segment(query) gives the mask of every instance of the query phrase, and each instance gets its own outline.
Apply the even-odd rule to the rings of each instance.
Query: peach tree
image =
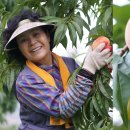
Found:
[[[66,32],[69,31],[69,36],[72,42],[73,46],[77,47],[78,38],[81,41],[84,35],[84,29],[88,30],[90,35],[86,36],[88,40],[86,42],[86,46],[90,44],[98,37],[102,35],[108,37],[112,43],[112,0],[23,0],[25,1],[17,0],[9,0],[11,1],[4,0],[0,0],[0,12],[1,28],[0,33],[5,28],[7,20],[14,15],[18,13],[21,9],[28,8],[33,10],[37,12],[42,15],[41,19],[49,23],[54,23],[56,26],[56,30],[54,38],[54,42],[56,47],[60,42],[66,49],[68,42]],[[93,88],[88,97],[85,103],[81,108],[75,115],[73,118],[73,122],[76,130],[92,130],[97,129],[110,130],[112,127],[112,118],[110,117],[109,112],[112,112],[112,90],[109,84],[111,75],[106,66],[102,70],[98,71],[95,76],[95,80]],[[7,90],[5,90],[10,92],[14,81],[18,73],[22,66],[17,64],[15,60],[10,62],[5,59],[6,55],[3,50],[2,45],[2,38],[1,36],[0,49],[0,84],[1,92],[2,94],[5,85]],[[71,78],[72,84],[76,74],[81,69],[79,68],[72,74]],[[96,25],[92,29],[92,21],[91,16],[94,16]]]

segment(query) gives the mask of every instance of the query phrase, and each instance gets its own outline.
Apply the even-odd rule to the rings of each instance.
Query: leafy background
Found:
[[[122,127],[121,125],[120,127],[114,126],[114,129],[116,130],[120,129],[127,130],[125,129],[130,129],[129,126],[130,126],[129,123],[127,115],[127,102],[129,95],[129,93],[127,93],[129,89],[128,82],[129,77],[127,74],[127,76],[121,73],[121,69],[125,69],[124,68],[125,65],[129,66],[129,62],[128,57],[129,59],[129,53],[128,54],[125,58],[119,57],[116,58],[117,60],[118,61],[122,63],[121,67],[120,68],[114,65],[114,71],[115,76],[114,77],[114,94],[113,92],[114,98],[114,105],[119,111],[122,117],[123,121]],[[130,17],[130,14],[128,13],[130,9],[130,2],[128,1],[126,5],[122,6],[113,5],[113,16],[116,21],[116,24],[114,24],[113,29],[113,42],[117,43],[120,49],[121,48],[124,46],[125,46],[125,40],[124,36],[125,28],[127,22]],[[130,70],[126,67],[128,70],[123,70],[125,71],[123,72],[129,72],[127,71]],[[119,77],[117,78],[115,78],[115,77]],[[119,60],[117,59],[119,58]],[[125,76],[127,77],[124,77]],[[117,95],[119,96],[116,96]]]
[[[121,6],[117,5],[113,5],[113,17],[116,21],[116,24],[114,24],[113,29],[113,42],[118,44],[121,49],[125,44],[125,42],[124,35],[125,27],[129,18],[130,18],[130,13],[128,13],[130,9],[130,4],[126,4],[128,5]]]
[[[42,20],[45,20],[47,22],[55,23],[57,27],[54,39],[56,47],[60,42],[66,49],[68,42],[66,32],[68,31],[73,46],[77,47],[78,38],[81,42],[84,34],[83,28],[87,29],[89,32],[88,38],[87,36],[88,41],[85,45],[91,44],[94,39],[101,35],[107,36],[112,43],[112,1],[110,0],[54,0],[26,0],[22,1],[20,0],[0,0],[0,19],[1,23],[0,34],[1,34],[6,25],[6,23],[10,18],[18,13],[21,9],[25,8],[29,8],[37,12],[46,17],[42,17]],[[86,106],[83,107],[84,113],[80,109],[81,116],[86,116],[88,109],[90,109],[92,115],[90,115],[84,119],[84,117],[81,123],[79,119],[75,117],[75,125],[78,129],[93,129],[97,128],[97,129],[101,128],[105,130],[112,128],[112,123],[109,115],[108,114],[110,106],[112,109],[112,99],[110,95],[106,95],[106,88],[109,88],[109,91],[111,91],[110,87],[108,83],[110,78],[109,72],[105,69],[103,69],[102,72],[97,73],[97,78],[100,79],[98,83],[95,83],[95,86],[99,85],[101,89],[105,89],[105,91],[100,91],[99,87],[95,88],[92,94],[96,96],[87,100],[92,102],[85,102],[90,104],[88,108]],[[13,61],[9,64],[3,51],[2,43],[2,38],[1,36],[0,49],[0,89],[1,97],[0,95],[1,103],[1,112],[0,114],[1,122],[4,121],[4,114],[8,111],[12,112],[14,109],[16,104],[13,96],[12,89],[13,82],[16,76],[20,69],[20,65]],[[91,26],[92,22],[91,17],[94,16],[96,25],[92,29]],[[106,80],[102,81],[102,78],[98,75],[106,76]],[[78,121],[80,124],[80,128],[76,125]],[[103,101],[104,106],[100,105]],[[93,116],[94,112],[96,115]],[[96,116],[98,117],[96,121]],[[88,118],[90,119],[88,123]],[[102,101],[103,98],[106,98]],[[89,107],[91,106],[91,110]],[[92,113],[93,110],[93,115]],[[102,83],[103,82],[103,86]]]

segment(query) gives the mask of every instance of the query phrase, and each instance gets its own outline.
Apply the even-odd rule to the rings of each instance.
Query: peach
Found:
[[[94,41],[91,46],[92,46],[92,49],[94,49],[101,43],[105,43],[105,45],[104,49],[110,49],[111,52],[113,52],[113,49],[111,45],[110,46],[110,41],[107,37],[103,36],[98,37],[95,41],[94,39]],[[112,72],[112,68],[108,65],[110,64],[106,64],[107,69],[108,67],[109,72]]]
[[[92,44],[92,48],[94,49],[101,43],[105,43],[105,45],[104,49],[108,48],[108,50],[109,48],[112,53],[112,46],[110,45],[110,41],[107,37],[103,36],[101,36],[99,37],[95,40],[94,41]]]

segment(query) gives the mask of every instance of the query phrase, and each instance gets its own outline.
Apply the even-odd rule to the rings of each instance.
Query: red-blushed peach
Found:
[[[110,46],[110,41],[107,37],[103,36],[98,37],[95,41],[94,39],[94,41],[91,46],[92,46],[93,51],[99,44],[104,43],[105,43],[105,48],[104,46],[103,50],[106,49],[110,49],[111,52],[113,52],[113,49],[111,45]],[[110,64],[106,64],[106,66],[111,74],[112,71],[112,67],[111,69]]]
[[[108,50],[109,48],[112,53],[112,46],[110,45],[110,41],[107,37],[103,36],[98,37],[95,41],[94,39],[94,42],[92,44],[92,49],[95,49],[99,44],[104,43],[105,43],[105,45],[104,49],[108,48]]]

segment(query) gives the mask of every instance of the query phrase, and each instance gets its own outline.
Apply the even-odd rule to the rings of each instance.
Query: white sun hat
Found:
[[[45,23],[45,22],[36,21],[34,22],[28,19],[23,19],[25,20],[20,21],[17,28],[16,29],[13,33],[9,40],[8,41],[4,48],[5,51],[8,51],[16,49],[16,47],[13,47],[17,45],[12,45],[17,43],[13,42],[13,41],[17,36],[26,31],[33,28],[41,26],[45,26],[51,29],[52,30],[53,30],[55,26],[54,25],[54,24]]]

